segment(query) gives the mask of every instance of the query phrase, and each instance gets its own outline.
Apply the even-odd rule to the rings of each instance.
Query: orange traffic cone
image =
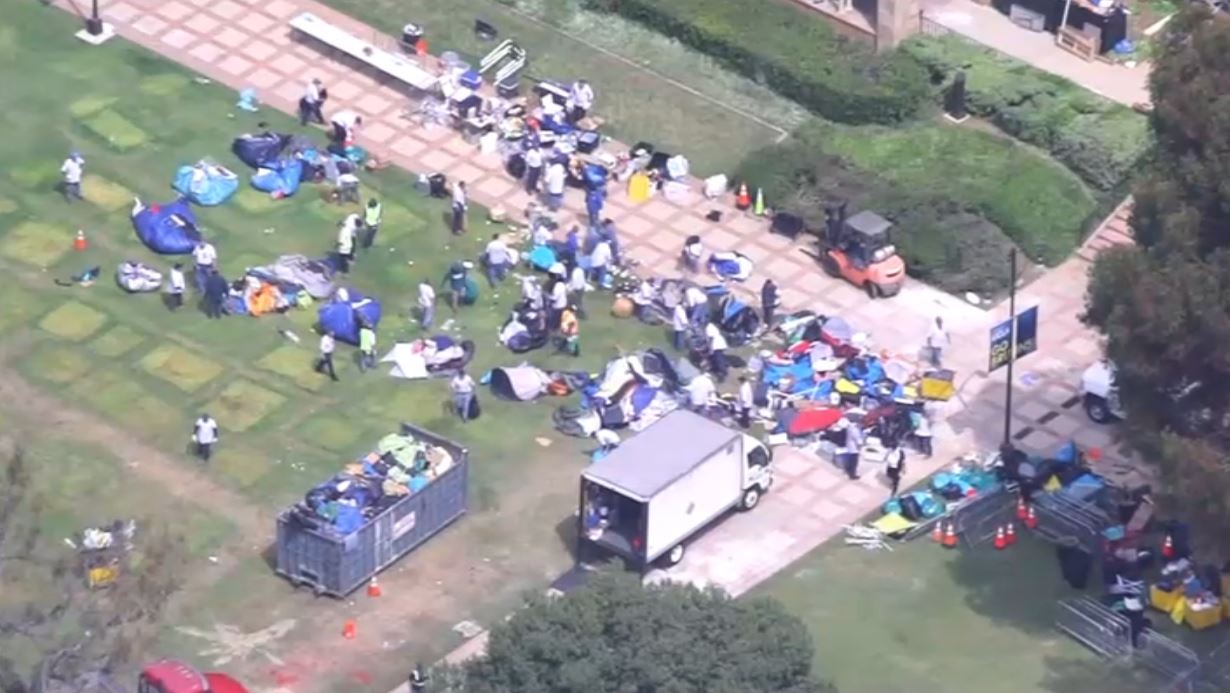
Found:
[[[994,548],[997,550],[1004,550],[1008,545],[1004,528],[1001,524],[997,529],[994,541]]]
[[[356,622],[352,619],[347,619],[344,624],[342,632],[343,638],[350,640],[355,639],[357,635],[357,627]]]
[[[1027,518],[1028,510],[1025,500],[1023,496],[1019,496],[1016,512],[1017,519],[1024,521]]]
[[[1172,537],[1168,534],[1165,538],[1161,551],[1163,557],[1167,559],[1172,559],[1175,554]]]
[[[936,522],[932,534],[932,539],[937,543],[942,543],[944,538],[944,528],[942,522]]]
[[[382,590],[375,577],[373,576],[367,588],[367,596],[371,598],[377,598],[382,596]]]
[[[752,202],[746,183],[741,183],[737,193],[735,205],[738,210],[746,211],[751,207]]]
[[[943,546],[946,548],[956,548],[957,544],[957,538],[955,530],[955,523],[950,522],[948,525],[943,538]]]
[[[88,243],[83,230],[79,229],[73,242],[73,249],[76,251],[85,251],[88,247]]]
[[[1009,522],[1007,525],[1005,536],[1006,542],[1009,547],[1015,544],[1017,540],[1014,523]]]
[[[1027,515],[1025,521],[1025,525],[1030,529],[1035,529],[1038,525],[1038,520],[1033,506],[1031,504],[1028,508]]]

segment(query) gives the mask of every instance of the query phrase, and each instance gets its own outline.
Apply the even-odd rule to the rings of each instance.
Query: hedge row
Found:
[[[926,70],[908,55],[897,53],[878,57],[868,47],[836,34],[824,21],[810,17],[795,8],[769,0],[585,0],[590,9],[616,13],[673,38],[720,61],[736,71],[801,104],[827,119],[852,124],[897,122],[912,117],[928,101],[931,90]]]
[[[971,113],[991,121],[1008,134],[1048,151],[1097,190],[1111,191],[1129,176],[1153,144],[1147,119],[1127,107],[1097,95],[1074,83],[958,36],[914,36],[902,45],[901,52],[911,56],[931,72],[932,81],[946,88],[959,70],[966,73],[967,101]]]

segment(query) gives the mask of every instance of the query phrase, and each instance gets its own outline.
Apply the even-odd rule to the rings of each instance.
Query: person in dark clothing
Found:
[[[761,304],[763,319],[763,323],[766,330],[772,330],[775,317],[775,312],[779,302],[777,285],[770,279],[766,279],[761,289]]]
[[[421,663],[417,663],[411,672],[408,681],[409,689],[411,693],[425,693],[427,689],[427,684],[431,679],[426,673],[425,669]]]
[[[227,280],[216,270],[210,273],[205,282],[205,294],[204,298],[205,312],[208,318],[219,319],[223,314],[223,307],[229,286]]]

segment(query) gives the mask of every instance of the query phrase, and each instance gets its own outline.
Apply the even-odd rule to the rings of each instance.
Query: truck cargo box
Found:
[[[456,443],[409,424],[403,424],[403,432],[429,444],[444,448],[453,458],[454,465],[422,489],[403,497],[364,522],[358,530],[345,535],[328,526],[315,526],[290,509],[283,511],[277,519],[277,557],[276,572],[298,585],[310,587],[319,594],[343,597],[365,584],[375,575],[416,548],[464,514],[467,509],[468,451]]]

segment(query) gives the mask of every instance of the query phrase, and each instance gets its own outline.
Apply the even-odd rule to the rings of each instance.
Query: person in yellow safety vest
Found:
[[[363,223],[363,234],[361,246],[365,251],[371,249],[382,221],[382,205],[376,198],[370,198],[364,210]]]
[[[565,351],[576,357],[580,356],[579,333],[579,322],[575,305],[570,305],[560,314],[560,333],[562,338],[560,346],[560,351]]]

